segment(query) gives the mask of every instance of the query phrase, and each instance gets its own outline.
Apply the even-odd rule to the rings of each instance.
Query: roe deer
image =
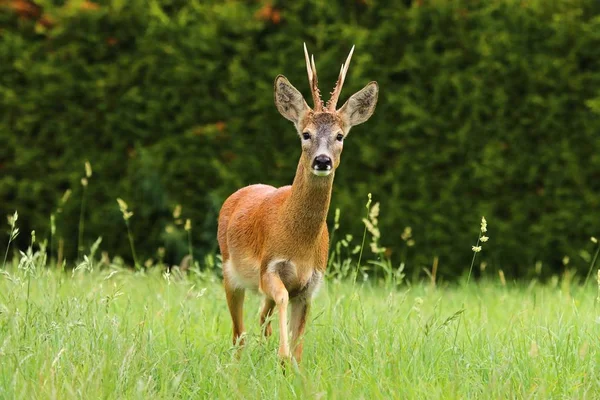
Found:
[[[296,361],[300,361],[303,348],[303,335],[312,297],[323,278],[327,263],[329,242],[326,222],[330,201],[335,170],[339,164],[344,140],[351,127],[367,121],[374,112],[378,96],[378,85],[373,81],[356,93],[337,111],[336,106],[354,49],[353,47],[341,69],[331,98],[324,107],[319,93],[314,56],[310,59],[305,44],[304,51],[308,78],[314,103],[313,110],[309,107],[299,91],[281,74],[274,81],[275,105],[282,116],[294,123],[301,142],[302,152],[292,185],[279,188],[260,184],[244,187],[230,196],[222,206],[218,221],[218,240],[222,256],[224,283],[227,301],[233,323],[233,343],[242,344],[244,339],[243,306],[245,289],[257,289],[265,295],[260,318],[266,337],[271,334],[269,318],[276,305],[279,313],[280,340],[278,355],[284,359],[290,359],[290,348],[288,339],[287,314],[288,302],[292,304],[291,313],[292,348]]]

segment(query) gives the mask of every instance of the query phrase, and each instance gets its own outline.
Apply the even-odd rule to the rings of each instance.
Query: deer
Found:
[[[276,307],[279,315],[279,341],[278,356],[284,362],[293,359],[299,363],[303,354],[304,333],[313,297],[323,281],[328,261],[329,235],[326,220],[329,210],[335,172],[339,165],[344,142],[351,128],[366,121],[373,115],[378,97],[378,83],[373,81],[351,96],[341,108],[336,108],[354,50],[354,45],[341,69],[329,101],[324,105],[320,95],[314,55],[310,57],[304,43],[304,55],[310,88],[314,105],[310,108],[300,92],[282,75],[277,76],[274,83],[274,102],[279,113],[294,124],[301,143],[301,154],[292,184],[278,188],[262,184],[255,184],[241,188],[227,198],[219,212],[217,236],[222,258],[223,283],[227,302],[233,325],[233,344],[240,348],[244,345],[245,335],[243,308],[246,289],[264,294],[260,313],[261,335],[268,337],[272,334],[271,317]],[[288,305],[291,305],[290,323],[291,341],[290,345],[288,327]]]

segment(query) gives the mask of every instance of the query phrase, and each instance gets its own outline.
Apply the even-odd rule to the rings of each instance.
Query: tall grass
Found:
[[[13,215],[8,217],[8,223],[10,227],[8,242],[4,256],[2,267],[4,269],[6,265],[7,258],[10,250],[11,243],[15,240],[19,233],[19,229],[17,226],[18,217],[18,213],[16,210]]]
[[[586,286],[588,282],[593,270],[594,270],[596,262],[600,253],[600,244],[597,238],[595,237],[591,237],[590,239],[592,243],[596,244],[596,250],[594,255],[590,263],[590,266],[584,283]]]
[[[184,228],[187,233],[188,249],[188,253],[190,260],[190,266],[194,265],[193,249],[192,242],[192,229],[191,220],[186,218],[186,222]]]
[[[364,228],[363,233],[358,260],[353,278],[353,285],[355,284],[361,267],[361,263],[363,254],[367,231],[367,225],[366,223]],[[372,196],[370,192],[368,195],[368,200],[366,204],[366,206],[367,212],[366,217],[368,217],[370,211],[370,207],[372,199]]]
[[[87,196],[87,190],[90,179],[92,175],[92,168],[90,163],[87,160],[84,164],[85,173],[84,177],[81,178],[82,194],[80,209],[80,213],[78,231],[78,240],[77,244],[78,256],[78,260],[81,260],[84,250],[84,246],[83,242],[85,222],[85,212]]]
[[[133,215],[133,212],[128,209],[128,204],[123,200],[117,197],[117,202],[119,206],[121,212],[127,229],[127,234],[134,263],[135,268],[137,269],[141,268],[141,264],[138,261],[137,254],[135,250],[134,239],[130,226],[129,221]]]
[[[301,365],[283,372],[277,358],[277,329],[269,340],[262,339],[258,320],[259,296],[248,296],[246,307],[247,343],[238,360],[230,342],[231,326],[221,285],[191,275],[187,278],[175,274],[163,280],[159,269],[137,272],[112,265],[104,270],[79,269],[72,277],[52,269],[38,269],[30,276],[23,269],[9,268],[0,278],[0,398],[22,399],[37,398],[457,398],[598,398],[600,391],[595,373],[600,357],[595,293],[589,288],[572,293],[559,282],[546,286],[501,285],[490,280],[467,286],[415,284],[397,290],[370,283],[353,286],[343,281],[330,281],[315,300],[306,333],[305,356]],[[29,301],[23,287],[31,276]],[[461,329],[457,330],[458,317],[463,315]],[[22,311],[29,305],[29,315]]]

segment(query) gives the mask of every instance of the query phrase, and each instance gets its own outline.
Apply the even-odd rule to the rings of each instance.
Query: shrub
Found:
[[[411,226],[417,243],[407,267],[419,271],[439,255],[441,276],[461,274],[470,263],[470,250],[482,214],[490,221],[490,242],[481,256],[514,277],[532,274],[535,261],[545,262],[544,272],[560,271],[562,257],[570,254],[574,266],[584,272],[587,266],[577,255],[591,234],[598,234],[600,180],[600,7],[596,1],[437,1],[391,2],[347,1],[338,3],[309,1],[239,2],[162,0],[150,2],[113,0],[96,5],[90,2],[44,2],[43,14],[53,26],[10,12],[0,13],[4,27],[0,44],[0,90],[3,114],[0,123],[0,211],[7,214],[18,208],[24,232],[35,227],[41,237],[64,189],[72,188],[73,194],[59,218],[59,236],[76,238],[83,162],[88,159],[95,168],[88,192],[85,239],[88,246],[101,233],[104,247],[112,253],[130,254],[115,197],[126,198],[135,214],[131,221],[139,251],[147,258],[172,238],[170,261],[176,262],[186,253],[185,236],[165,234],[174,205],[182,204],[184,217],[194,220],[194,242],[199,253],[216,250],[216,218],[220,204],[234,190],[249,183],[291,184],[299,152],[292,125],[279,116],[272,101],[272,81],[280,72],[308,96],[301,46],[303,40],[315,54],[323,93],[332,89],[340,64],[352,43],[357,45],[343,98],[375,79],[382,88],[378,108],[372,120],[351,132],[334,188],[333,205],[342,208],[341,232],[362,233],[360,218],[368,191],[381,203],[380,229],[393,259],[397,260],[404,226]],[[71,259],[77,249],[65,249]]]

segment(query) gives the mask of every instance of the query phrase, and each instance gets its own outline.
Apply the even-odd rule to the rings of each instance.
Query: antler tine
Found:
[[[307,49],[305,42],[304,44],[304,52],[306,64],[307,72],[310,86],[312,90],[312,83],[313,73],[311,67],[311,65]]]
[[[350,63],[355,47],[354,45],[353,45],[345,62],[341,67],[339,76],[333,91],[331,94],[331,97],[327,104],[328,111],[332,112],[336,112],[336,107],[345,79]]]
[[[314,60],[314,54],[309,59],[307,48],[304,42],[304,52],[307,70],[309,82],[313,99],[315,111],[321,111],[323,105],[318,87],[318,82],[316,66]]]

